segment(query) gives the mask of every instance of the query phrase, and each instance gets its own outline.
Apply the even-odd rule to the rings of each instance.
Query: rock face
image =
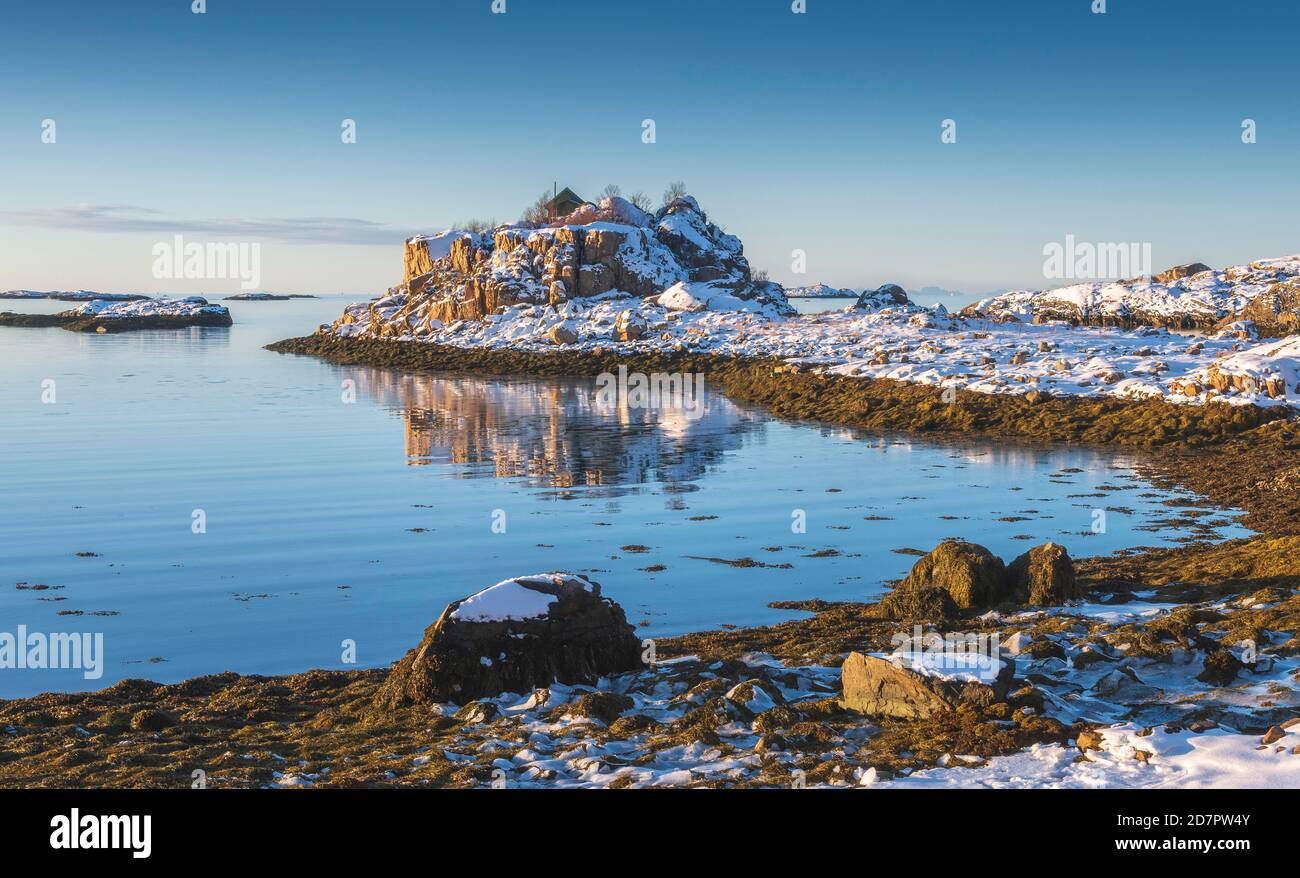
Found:
[[[1238,321],[1253,321],[1260,336],[1285,336],[1300,331],[1300,278],[1271,285],[1266,291],[1255,298],[1244,308],[1225,322],[1230,323]]]
[[[987,607],[1006,597],[1006,572],[1003,562],[982,546],[957,540],[949,540],[943,542],[915,564],[900,589],[914,591],[929,588],[937,588],[947,593],[956,607],[960,609]]]
[[[1033,548],[1015,559],[1007,569],[1010,596],[1019,602],[1037,606],[1058,606],[1080,596],[1073,563],[1065,547],[1049,542]]]
[[[954,710],[964,703],[982,707],[1004,700],[1014,677],[1015,663],[998,659],[989,660],[999,663],[996,673],[939,673],[913,670],[918,662],[907,659],[898,662],[852,651],[841,668],[842,697],[840,703],[843,708],[872,716],[884,716],[905,719],[924,719],[939,713]],[[986,682],[981,676],[991,677]]]
[[[704,307],[721,308],[738,302],[770,307],[783,314],[794,314],[780,285],[754,280],[740,241],[710,222],[694,198],[684,195],[651,215],[618,197],[583,206],[557,224],[548,227],[524,223],[502,226],[484,233],[455,230],[408,239],[404,246],[402,283],[363,308],[353,305],[331,329],[345,335],[376,338],[421,336],[450,322],[481,319],[509,306],[523,304],[558,306],[565,302],[617,295],[643,298],[659,295],[677,283],[690,283],[709,290]]]
[[[601,596],[599,584],[570,573],[550,573],[510,579],[449,605],[434,624],[427,629],[421,642],[393,667],[375,699],[378,706],[393,707],[414,703],[455,701],[460,704],[509,691],[526,692],[558,682],[569,684],[592,683],[601,675],[635,670],[641,666],[641,645],[619,604]]]

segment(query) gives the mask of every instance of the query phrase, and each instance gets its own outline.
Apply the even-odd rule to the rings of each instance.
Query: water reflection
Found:
[[[452,471],[460,479],[487,476],[522,479],[537,487],[570,488],[579,486],[615,488],[602,493],[612,496],[625,492],[627,486],[660,483],[668,493],[683,493],[727,452],[764,433],[766,421],[757,413],[741,409],[717,392],[705,391],[702,412],[603,406],[597,403],[594,381],[581,379],[509,380],[405,375],[381,369],[348,370],[360,393],[402,418],[405,424],[405,454],[410,465],[463,464]]]

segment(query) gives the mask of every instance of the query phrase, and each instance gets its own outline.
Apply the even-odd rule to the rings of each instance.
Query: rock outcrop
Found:
[[[1014,662],[991,656],[970,656],[978,661],[967,662],[953,655],[931,657],[923,652],[882,657],[851,652],[841,667],[842,696],[840,704],[843,708],[868,715],[908,719],[924,719],[943,712],[955,710],[963,704],[984,707],[1005,699],[1014,676]]]
[[[1264,292],[1256,297],[1241,310],[1226,320],[1226,324],[1241,321],[1252,321],[1259,335],[1267,337],[1280,337],[1300,332],[1300,278],[1273,284]]]
[[[550,573],[510,579],[448,605],[436,622],[427,629],[420,644],[394,665],[376,697],[377,705],[388,708],[415,703],[452,701],[460,704],[509,691],[525,693],[557,681],[566,684],[593,683],[602,675],[635,670],[641,666],[641,644],[619,605],[601,595],[599,584],[572,573]]]
[[[618,197],[583,206],[555,225],[511,224],[483,233],[455,230],[408,239],[404,246],[402,283],[371,303],[350,307],[331,329],[344,335],[376,338],[419,337],[453,322],[482,319],[513,305],[558,306],[566,302],[616,297],[646,298],[660,295],[676,284],[690,284],[700,309],[721,310],[747,305],[793,314],[780,285],[754,279],[739,239],[710,222],[693,197],[683,195],[651,215]]]
[[[854,310],[877,311],[891,307],[904,307],[912,304],[904,289],[896,284],[888,283],[873,290],[869,289],[860,294],[853,306]]]
[[[1001,322],[1043,323],[1061,321],[1073,324],[1131,328],[1149,326],[1182,329],[1212,330],[1225,321],[1255,318],[1241,316],[1252,303],[1271,289],[1285,290],[1300,277],[1300,255],[1277,259],[1263,260],[1215,271],[1200,263],[1177,266],[1151,277],[1114,281],[1085,282],[1052,289],[1012,291],[988,298],[962,309],[963,316]],[[1266,301],[1259,310],[1272,313],[1273,305]]]
[[[1049,542],[1033,548],[1015,559],[1007,569],[1009,595],[1018,602],[1036,606],[1058,606],[1080,596],[1073,562],[1065,548],[1058,544]]]
[[[1194,262],[1172,267],[1154,275],[1152,279],[1157,283],[1168,284],[1205,272],[1213,271],[1209,266],[1199,262]]]

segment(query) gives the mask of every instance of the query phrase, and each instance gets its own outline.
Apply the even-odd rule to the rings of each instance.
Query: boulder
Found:
[[[1049,542],[1031,549],[1014,560],[1007,570],[1010,596],[1019,602],[1039,606],[1058,606],[1080,596],[1073,563],[1066,549],[1057,543]]]
[[[886,658],[851,651],[841,668],[842,697],[840,703],[842,708],[873,716],[885,716],[903,719],[924,719],[939,713],[954,710],[964,704],[982,707],[1004,700],[1014,677],[1014,662],[982,656],[991,672],[996,661],[996,672],[984,673],[979,670],[967,670],[936,662],[937,667],[928,667],[919,659],[926,654],[918,653]]]
[[[630,310],[624,310],[616,317],[614,328],[614,338],[619,341],[634,341],[643,337],[647,331],[647,324],[643,318],[635,312]]]
[[[982,608],[990,606],[1004,599],[1006,588],[1006,571],[1003,562],[982,546],[958,540],[946,540],[915,564],[899,589],[921,589],[932,587],[944,590],[958,609]]]
[[[619,604],[601,595],[599,584],[575,574],[558,572],[520,577],[502,582],[448,605],[436,622],[427,629],[420,644],[394,665],[375,698],[378,706],[390,708],[416,703],[452,701],[462,703],[507,692],[529,692],[557,681],[567,684],[593,683],[602,675],[635,670],[641,666],[641,645]]]
[[[873,311],[888,307],[909,305],[911,302],[903,288],[895,284],[887,283],[873,290],[866,290],[858,298],[853,306],[853,310],[868,310]]]
[[[574,330],[564,324],[557,324],[548,332],[547,337],[550,342],[557,345],[564,344],[572,344],[578,342],[578,335]]]

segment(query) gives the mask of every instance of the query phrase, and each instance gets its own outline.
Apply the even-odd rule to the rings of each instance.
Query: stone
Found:
[[[646,333],[648,328],[646,322],[635,311],[625,310],[616,317],[614,328],[614,338],[619,341],[634,341],[643,337]]]
[[[1003,562],[982,546],[958,540],[946,540],[915,564],[900,588],[913,589],[936,587],[945,591],[958,609],[984,608],[1001,601],[1005,596],[1006,571]]]
[[[1271,745],[1278,742],[1287,736],[1287,732],[1278,726],[1272,726],[1263,737],[1261,743],[1265,745]]]
[[[1104,739],[1102,735],[1098,730],[1092,729],[1085,729],[1079,733],[1076,739],[1076,744],[1081,751],[1089,751],[1087,750],[1100,751],[1103,749]]]
[[[601,595],[599,584],[572,573],[557,572],[510,579],[463,599],[452,602],[425,632],[421,643],[393,666],[375,698],[377,706],[389,708],[410,704],[454,701],[461,704],[507,692],[531,692],[558,682],[566,684],[592,684],[601,676],[641,668],[641,644],[619,604]]]
[[[564,324],[558,324],[549,331],[547,336],[550,342],[554,344],[572,344],[578,342],[578,334]]]
[[[842,697],[840,703],[842,708],[871,716],[885,716],[903,719],[922,719],[953,710],[965,704],[983,708],[1005,699],[1014,675],[1014,663],[1003,661],[995,679],[987,683],[968,680],[949,679],[922,674],[883,658],[851,651],[841,668]]]
[[[1014,560],[1007,571],[1011,596],[1019,602],[1037,606],[1059,606],[1080,596],[1073,562],[1065,548],[1051,541],[1031,549]]]

